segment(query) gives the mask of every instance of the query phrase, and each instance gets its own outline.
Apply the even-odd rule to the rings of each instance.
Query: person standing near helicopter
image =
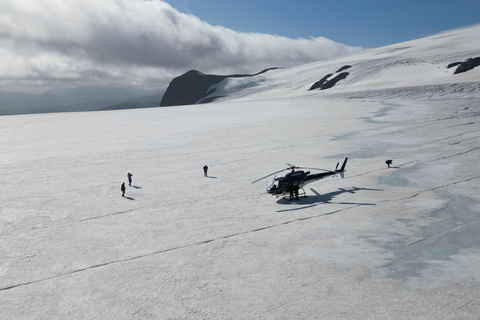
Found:
[[[294,184],[293,180],[289,179],[287,183],[286,189],[289,193],[289,200],[293,200],[294,192]]]
[[[294,193],[295,197],[295,200],[299,200],[299,185],[297,184],[295,184],[293,188]]]
[[[124,181],[121,186],[122,196],[123,198],[125,195],[125,191],[126,189]]]
[[[206,164],[203,168],[204,173],[204,177],[207,177],[208,166]]]

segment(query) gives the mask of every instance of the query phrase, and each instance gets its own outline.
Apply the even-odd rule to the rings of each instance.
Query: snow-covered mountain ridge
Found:
[[[477,64],[480,56],[480,25],[468,28],[450,31],[424,38],[379,48],[367,50],[349,55],[287,69],[277,69],[255,77],[238,79],[228,78],[216,86],[214,95],[220,97],[215,101],[223,101],[241,99],[259,99],[270,96],[270,92],[282,95],[298,95],[319,94],[315,90],[308,92],[311,87],[322,78],[330,74],[334,77],[337,71],[346,65],[352,67],[342,71],[348,73],[345,79],[341,80],[328,90],[323,90],[322,94],[341,93],[356,91],[375,90],[419,86],[444,85],[463,83],[480,83],[480,69]],[[448,66],[455,63],[462,63],[477,58],[476,67],[463,73],[455,74],[458,65]]]

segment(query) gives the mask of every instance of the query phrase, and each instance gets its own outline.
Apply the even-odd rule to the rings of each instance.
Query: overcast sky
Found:
[[[249,1],[180,0],[176,1],[109,0],[1,0],[0,8],[0,90],[24,89],[31,86],[38,87],[94,85],[122,85],[146,88],[164,88],[171,80],[193,68],[205,73],[221,74],[240,73],[255,73],[269,67],[289,67],[333,57],[360,50],[363,46],[361,41],[343,43],[337,39],[324,37],[321,22],[326,13],[315,15],[306,5],[315,1],[283,1],[279,0]],[[329,11],[328,15],[334,18],[332,25],[339,28],[344,24],[339,5],[336,11]],[[317,26],[309,31],[298,29],[298,25]]]

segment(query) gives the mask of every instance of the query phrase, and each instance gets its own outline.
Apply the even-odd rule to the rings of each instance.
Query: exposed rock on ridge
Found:
[[[349,65],[345,65],[335,72],[336,75],[332,78],[331,77],[335,74],[328,74],[324,77],[318,81],[313,84],[309,90],[309,91],[312,90],[317,89],[324,90],[332,87],[339,81],[346,78],[349,74],[348,72],[340,72],[347,69],[352,67]]]
[[[458,66],[454,73],[455,74],[466,72],[480,65],[480,57],[475,57],[477,58],[472,58],[468,59],[463,62],[455,62],[448,65],[447,68],[450,68],[458,65]]]
[[[215,89],[210,87],[228,78],[250,77],[258,75],[273,69],[277,69],[276,67],[272,68],[266,69],[258,73],[250,75],[246,74],[224,75],[210,75],[202,73],[196,70],[191,70],[180,76],[173,79],[170,83],[160,103],[161,107],[165,106],[184,105],[209,102],[214,101],[216,97],[210,97],[206,100],[205,98],[215,92]]]

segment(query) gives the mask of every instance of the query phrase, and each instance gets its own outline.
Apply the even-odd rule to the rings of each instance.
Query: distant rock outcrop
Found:
[[[342,72],[330,80],[329,80],[322,85],[320,89],[323,90],[331,88],[339,81],[344,79],[350,74],[347,72]]]
[[[463,62],[455,62],[448,65],[447,68],[451,68],[457,66],[458,66],[454,73],[455,74],[466,72],[478,66],[480,66],[480,57],[475,57],[477,58],[472,58],[468,59]]]
[[[206,103],[214,101],[217,97],[207,97],[215,92],[215,88],[210,88],[214,85],[219,83],[225,79],[233,77],[234,78],[255,76],[276,68],[277,67],[266,69],[256,74],[248,75],[237,74],[233,75],[210,75],[202,73],[196,70],[191,70],[180,76],[173,79],[170,83],[160,103],[161,107],[165,106],[186,105],[200,103]]]
[[[310,91],[311,90],[318,89],[323,90],[331,88],[339,81],[346,78],[349,74],[348,72],[342,72],[342,71],[352,67],[348,65],[345,65],[338,70],[333,74],[328,74],[318,81],[313,84],[309,90]],[[335,76],[333,75],[336,74]]]
[[[309,90],[311,90],[318,89],[318,88],[322,89],[322,85],[326,82],[328,78],[329,78],[334,74],[327,74],[327,75],[318,81],[313,84]]]
[[[336,73],[342,72],[342,71],[347,69],[352,67],[349,65],[346,65],[342,66],[338,71],[337,69]]]

